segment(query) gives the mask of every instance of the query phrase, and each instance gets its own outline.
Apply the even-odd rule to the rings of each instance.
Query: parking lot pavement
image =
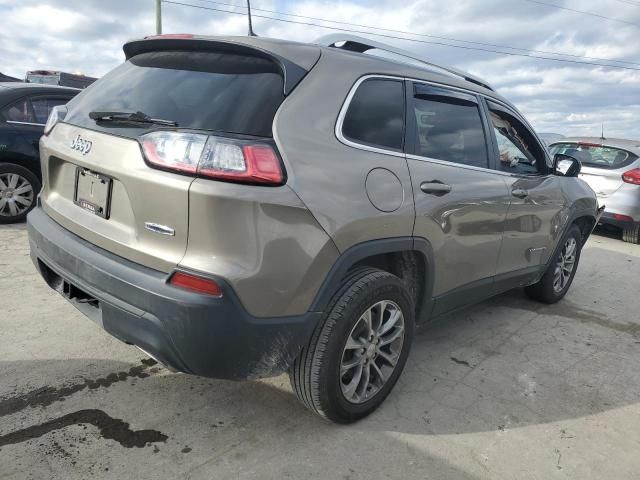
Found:
[[[113,339],[51,291],[37,275],[29,259],[25,225],[0,227],[0,479],[85,479],[89,478],[138,479],[316,478],[339,479],[382,478],[541,478],[636,478],[640,469],[640,352],[640,247],[596,235],[586,245],[574,285],[563,303],[545,307],[527,300],[520,290],[503,295],[429,326],[418,336],[401,380],[379,412],[350,427],[329,425],[306,411],[293,397],[285,376],[259,382],[227,382],[169,373],[136,350]]]

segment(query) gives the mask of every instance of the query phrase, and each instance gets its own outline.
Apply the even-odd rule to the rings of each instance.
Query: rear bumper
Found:
[[[222,286],[223,296],[219,298],[193,293],[167,285],[167,274],[134,263],[94,246],[61,227],[38,206],[28,215],[28,229],[32,260],[49,286],[58,291],[83,313],[101,325],[107,332],[125,342],[140,347],[162,363],[179,371],[215,378],[239,379],[272,376],[286,371],[309,339],[321,313],[312,312],[294,317],[260,318],[248,314],[231,288],[222,278],[211,277]]]
[[[601,203],[606,205],[606,210],[600,221],[601,224],[607,224],[622,228],[640,222],[640,186],[625,184],[617,191],[608,197],[599,199]]]
[[[617,228],[624,229],[634,225],[638,223],[638,220],[626,220],[619,217],[615,217],[613,212],[606,211],[600,218],[597,225],[609,225]],[[620,215],[626,215],[625,213]]]

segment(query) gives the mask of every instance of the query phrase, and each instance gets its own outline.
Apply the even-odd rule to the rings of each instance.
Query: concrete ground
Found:
[[[628,479],[640,477],[640,247],[596,235],[588,242],[572,289],[562,303],[547,307],[527,300],[521,291],[511,292],[454,315],[425,329],[417,338],[403,376],[379,412],[352,426],[333,426],[314,416],[297,403],[284,376],[266,381],[237,383],[173,374],[149,361],[142,353],[110,337],[45,286],[29,260],[25,226],[0,226],[0,479],[226,479],[235,478],[352,479],[391,478],[414,479],[534,479]]]

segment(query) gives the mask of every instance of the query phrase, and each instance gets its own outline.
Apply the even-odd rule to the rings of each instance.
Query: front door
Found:
[[[489,126],[482,116],[478,96],[426,84],[414,83],[408,87],[409,94],[406,149],[416,208],[414,235],[428,240],[433,248],[435,261],[433,294],[435,298],[434,316],[477,301],[491,294],[503,235],[504,223],[510,201],[510,195],[503,175],[490,168]]]
[[[539,276],[541,269],[547,262],[562,234],[568,215],[569,202],[563,195],[560,184],[563,178],[553,175],[552,167],[544,150],[530,130],[512,109],[487,100],[488,115],[492,124],[492,138],[498,158],[496,169],[504,175],[510,194],[510,205],[507,215],[503,243],[496,273],[496,291],[505,290],[516,286],[529,284]]]

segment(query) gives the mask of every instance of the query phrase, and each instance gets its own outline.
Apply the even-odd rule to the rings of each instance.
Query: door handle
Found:
[[[451,185],[445,184],[438,180],[433,180],[429,182],[423,182],[420,184],[420,188],[424,193],[433,195],[440,196],[444,195],[450,192],[452,188]]]
[[[526,198],[529,194],[529,192],[527,190],[519,188],[515,188],[517,189],[513,189],[512,192],[511,192],[514,197],[521,198],[521,199]]]

